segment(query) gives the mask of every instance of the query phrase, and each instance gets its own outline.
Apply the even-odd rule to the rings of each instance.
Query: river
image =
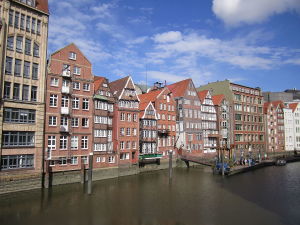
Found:
[[[93,194],[87,195],[83,185],[79,184],[56,186],[49,190],[36,190],[11,194],[0,196],[0,225],[48,225],[52,224],[75,225],[111,225],[196,225],[200,224],[207,225],[240,225],[244,224],[259,225],[275,225],[279,224],[300,225],[300,162],[289,164],[283,167],[270,167],[226,178],[214,175],[209,171],[198,168],[178,168],[174,170],[172,182],[168,181],[168,171],[161,171],[95,182],[93,184]]]

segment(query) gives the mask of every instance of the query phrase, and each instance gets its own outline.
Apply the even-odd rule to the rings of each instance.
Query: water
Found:
[[[87,195],[82,185],[78,184],[57,186],[48,191],[37,190],[0,196],[0,225],[30,225],[39,224],[48,225],[52,224],[77,225],[94,225],[98,224],[111,225],[194,225],[198,224],[209,225],[255,224],[270,225],[285,224],[300,225],[300,163],[293,163],[283,167],[270,167],[228,178],[223,178],[197,168],[185,169],[175,169],[172,181],[169,185],[168,176],[168,171],[162,171],[96,182],[93,183],[93,195]]]

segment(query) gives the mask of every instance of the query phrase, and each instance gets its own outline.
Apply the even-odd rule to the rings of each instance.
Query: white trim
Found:
[[[157,112],[151,101],[150,101],[144,111],[144,113],[142,119],[146,118],[145,117],[145,114],[149,106],[151,105],[154,110],[155,114],[155,119],[158,120],[157,117]]]

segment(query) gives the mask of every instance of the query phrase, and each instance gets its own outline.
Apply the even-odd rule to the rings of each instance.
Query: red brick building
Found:
[[[109,82],[107,78],[103,77],[95,77],[94,82],[94,115],[93,128],[94,134],[93,143],[94,159],[93,166],[94,168],[113,167],[117,166],[118,158],[117,151],[114,150],[113,145],[113,138],[112,134],[114,124],[113,123],[114,109],[115,99],[112,94],[109,87]]]
[[[168,158],[168,151],[172,150],[176,155],[178,151],[175,151],[176,135],[176,102],[171,91],[170,91],[168,87],[162,87],[157,83],[152,89],[152,90],[145,94],[139,95],[141,102],[151,102],[156,109],[157,117],[157,128],[158,134],[157,138],[158,154],[162,154],[162,158]]]
[[[284,115],[283,108],[284,110],[284,105],[282,101],[275,101],[271,102],[268,102],[264,103],[264,107],[266,134],[266,149],[267,153],[271,153],[276,152],[283,151],[285,150],[285,146],[284,125]]]
[[[178,149],[182,149],[183,153],[194,154],[198,155],[203,153],[203,142],[201,124],[201,104],[194,85],[192,79],[187,79],[167,86],[172,93],[176,101],[177,119],[176,118],[177,124],[176,133],[178,140],[176,143]]]
[[[49,61],[48,69],[47,80],[45,133],[45,144],[48,154],[46,157],[49,161],[53,171],[58,171],[75,170],[81,168],[81,162],[88,165],[88,155],[92,152],[93,138],[93,99],[94,91],[92,69],[91,64],[78,48],[75,44],[71,44],[52,54]]]
[[[113,139],[114,149],[118,151],[119,157],[119,164],[137,164],[139,157],[139,101],[140,101],[136,93],[134,84],[132,78],[128,76],[121,79],[114,81],[109,84],[111,91],[116,100],[113,123],[114,124],[113,135]]]

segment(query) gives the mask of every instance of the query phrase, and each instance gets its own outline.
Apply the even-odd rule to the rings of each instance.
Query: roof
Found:
[[[203,102],[207,95],[209,91],[208,90],[205,90],[197,92],[199,98],[201,102]]]
[[[157,96],[164,90],[166,89],[160,89],[158,90],[150,91],[150,92],[143,94],[139,95],[140,103],[140,104],[147,103],[145,102],[149,103],[150,100],[151,102],[155,101]]]
[[[170,89],[170,91],[173,93],[174,97],[179,97],[184,96],[185,92],[188,87],[189,84],[191,80],[190,78],[182,81],[180,81],[179,82],[169,85],[166,86]]]
[[[48,0],[36,0],[36,8],[41,11],[46,12],[44,13],[49,14]]]
[[[291,108],[294,113],[298,105],[298,103],[290,103],[289,106],[290,110]]]
[[[284,108],[284,105],[282,101],[278,100],[279,101],[265,102],[264,105],[264,113],[267,114],[267,111],[270,105],[274,105],[272,106],[276,108],[278,107],[280,106],[280,107]]]
[[[119,97],[121,95],[122,91],[126,85],[128,80],[130,77],[131,76],[126,76],[126,77],[119,79],[110,83],[109,82],[110,89],[113,95],[117,97]]]
[[[215,105],[219,105],[217,106],[221,105],[221,102],[225,99],[225,95],[221,94],[219,95],[212,96],[212,100],[214,104]]]
[[[98,76],[94,76],[94,91],[97,92],[101,86],[101,84],[105,81],[105,77]]]

